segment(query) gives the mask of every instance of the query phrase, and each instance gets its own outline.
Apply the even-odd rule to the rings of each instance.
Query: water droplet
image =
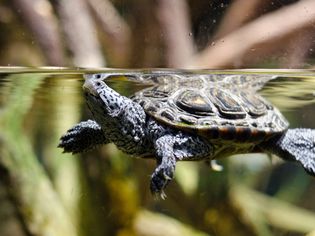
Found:
[[[189,34],[190,37],[193,35],[191,31]]]

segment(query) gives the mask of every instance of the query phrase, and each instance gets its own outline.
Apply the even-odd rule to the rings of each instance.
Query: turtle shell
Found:
[[[146,113],[163,123],[174,128],[198,134],[209,139],[248,141],[257,142],[277,134],[284,132],[288,127],[288,123],[279,111],[256,92],[272,77],[261,76],[231,75],[166,75],[162,74],[154,75],[150,74],[143,78],[146,82],[151,81],[154,85],[137,92],[132,99],[143,107]]]

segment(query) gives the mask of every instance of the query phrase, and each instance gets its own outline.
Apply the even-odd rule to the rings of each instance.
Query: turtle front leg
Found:
[[[103,131],[99,125],[93,120],[89,120],[78,123],[74,126],[65,133],[60,139],[58,147],[63,148],[64,152],[69,152],[73,154],[88,151],[95,148],[100,145],[104,144],[109,143],[105,136]]]
[[[155,143],[157,166],[151,177],[150,189],[152,194],[159,194],[163,200],[166,196],[164,190],[167,185],[172,179],[174,174],[176,162],[177,161],[174,152],[174,145],[176,138],[171,135],[166,135],[157,139]]]
[[[173,179],[174,174],[175,170],[176,162],[182,160],[199,160],[213,156],[213,146],[197,136],[193,136],[181,133],[173,134],[169,134],[162,136],[155,141],[155,147],[157,163],[157,167],[151,177],[151,182],[150,187],[152,194],[159,194],[163,200],[166,196],[164,190],[169,182]]]

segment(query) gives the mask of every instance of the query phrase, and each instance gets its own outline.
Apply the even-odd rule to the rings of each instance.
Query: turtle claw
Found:
[[[69,152],[73,154],[80,152],[80,148],[79,150],[80,145],[76,144],[79,142],[76,139],[75,135],[77,135],[71,130],[69,130],[66,134],[61,137],[59,142],[58,144],[58,148],[63,148],[63,153],[67,153]]]
[[[168,197],[167,196],[163,190],[162,190],[160,194],[160,198],[163,200],[164,200]]]
[[[164,179],[168,181],[172,180],[172,177],[171,177],[165,173],[163,173]]]
[[[155,195],[160,197],[162,200],[166,199],[166,195],[164,191],[164,190],[168,184],[172,179],[173,178],[174,168],[170,167],[165,167],[161,165],[159,166],[158,166],[154,172],[151,177],[151,182],[150,187],[151,193]]]
[[[154,199],[157,200],[162,200],[160,199],[165,200],[167,197],[166,193],[162,190],[161,192],[157,193],[153,193]]]
[[[218,164],[216,160],[212,160],[208,163],[210,164],[210,168],[215,171],[219,171],[217,172],[223,171],[224,167],[222,165]]]

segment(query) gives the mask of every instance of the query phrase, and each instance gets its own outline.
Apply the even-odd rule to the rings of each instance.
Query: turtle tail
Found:
[[[261,148],[274,154],[285,160],[298,161],[308,173],[315,176],[315,129],[303,129],[299,128],[297,129],[290,129],[281,136],[277,136],[272,138],[267,141],[263,142],[260,146]]]

